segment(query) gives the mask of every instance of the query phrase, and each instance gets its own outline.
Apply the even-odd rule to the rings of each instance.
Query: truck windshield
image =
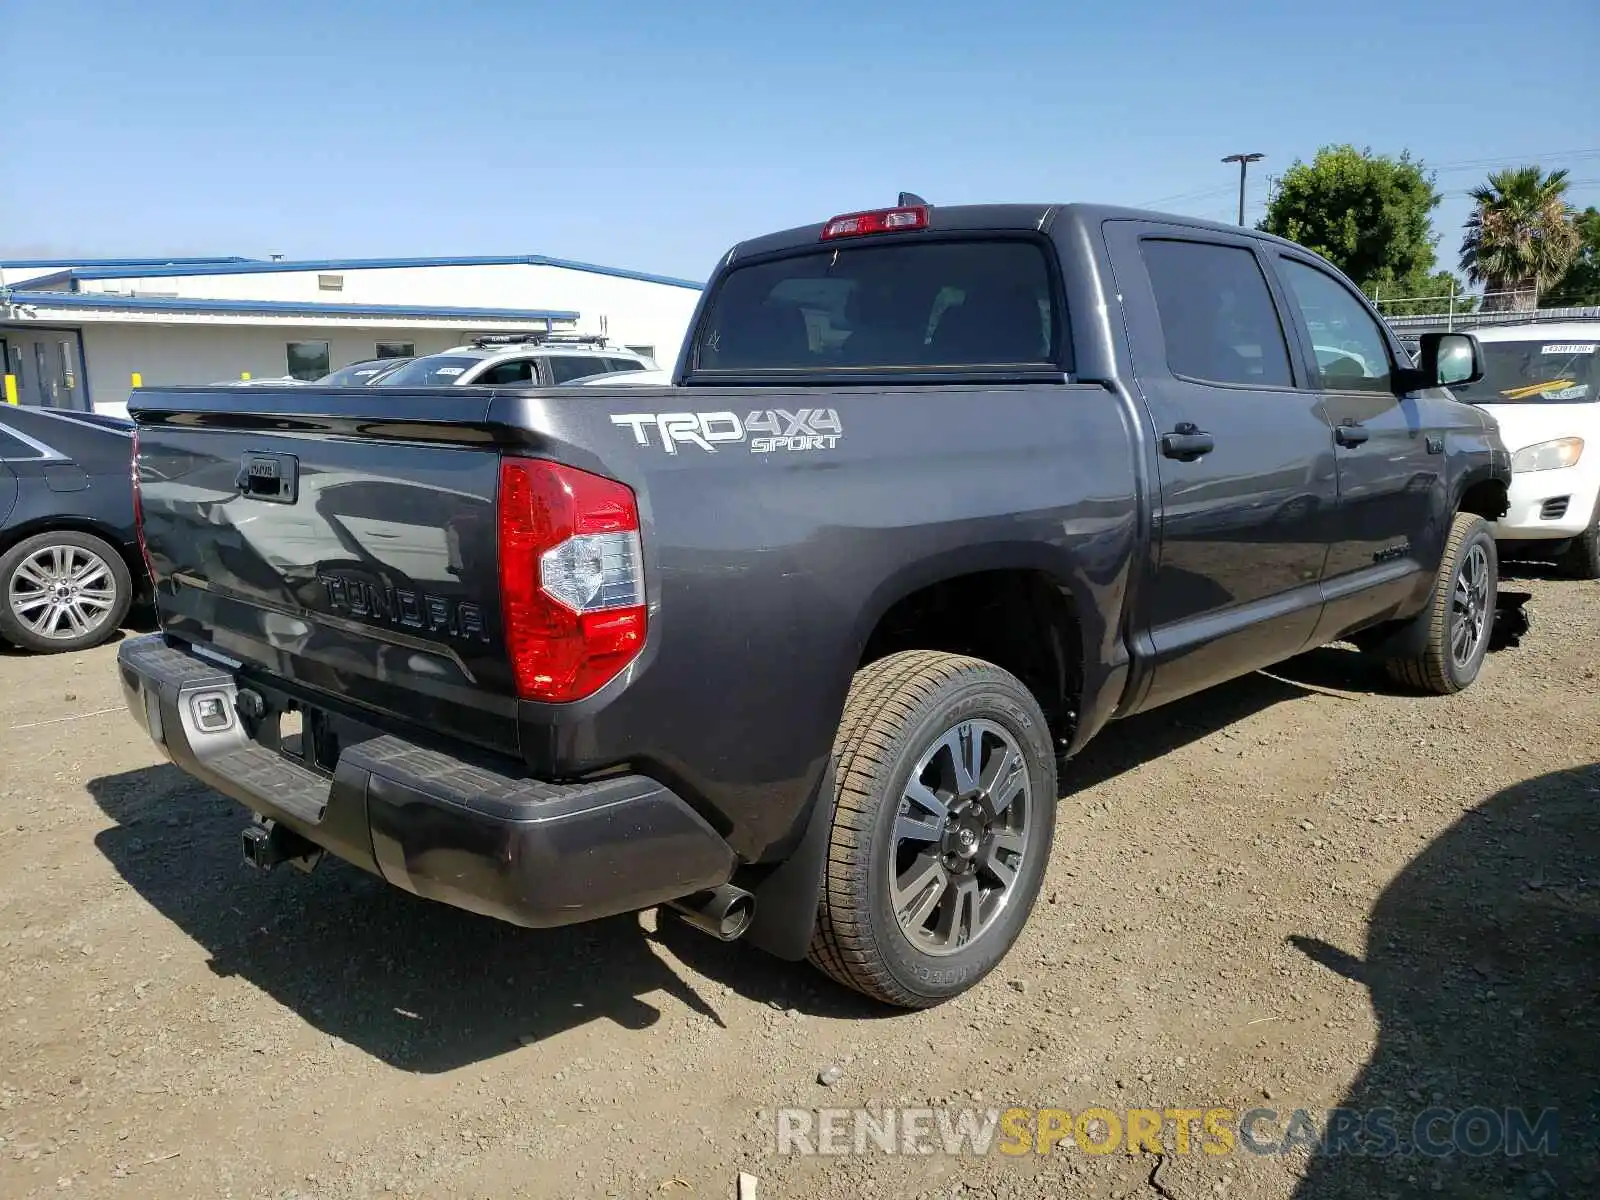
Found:
[[[1451,385],[1451,391],[1460,398],[1478,404],[1573,402],[1593,402],[1600,399],[1600,335],[1591,341],[1539,340],[1508,342],[1486,342],[1481,345],[1485,378],[1471,385]]]
[[[370,386],[379,387],[421,387],[454,385],[466,371],[483,360],[479,357],[440,354],[417,358],[399,369],[374,381]]]
[[[938,368],[1048,364],[1056,359],[1059,323],[1044,247],[1033,240],[985,240],[826,245],[817,250],[735,268],[724,277],[694,344],[697,370],[825,370],[843,368]]]

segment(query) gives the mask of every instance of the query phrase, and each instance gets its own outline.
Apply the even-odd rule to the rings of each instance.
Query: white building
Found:
[[[674,363],[701,289],[696,282],[533,255],[274,262],[241,258],[72,262],[0,261],[0,353],[22,403],[81,409],[123,406],[135,375],[146,386],[210,383],[244,376],[312,378],[360,359],[437,352],[484,333],[562,329],[606,334],[614,344],[643,352],[669,368]]]

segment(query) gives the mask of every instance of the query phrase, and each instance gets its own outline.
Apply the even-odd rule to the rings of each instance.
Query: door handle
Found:
[[[1348,421],[1342,423],[1336,427],[1334,433],[1337,444],[1346,448],[1352,448],[1363,444],[1369,440],[1369,433],[1358,422]]]
[[[1173,431],[1162,435],[1160,441],[1161,453],[1166,457],[1185,462],[1193,461],[1215,449],[1215,441],[1212,435],[1202,431],[1191,422],[1180,422]]]

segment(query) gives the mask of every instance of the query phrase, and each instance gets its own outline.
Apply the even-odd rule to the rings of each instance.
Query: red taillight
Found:
[[[154,575],[145,534],[139,471],[139,434],[136,426],[132,433],[131,446],[130,480],[132,492],[133,512],[138,544],[147,577],[154,583]]]
[[[545,460],[506,458],[501,463],[498,500],[500,577],[506,642],[519,696],[532,700],[563,703],[588,697],[624,670],[644,645],[647,623],[638,512],[633,491],[621,483]]]
[[[828,240],[888,232],[923,229],[929,225],[929,209],[925,206],[909,206],[847,214],[835,217],[826,223],[822,231],[821,240]]]

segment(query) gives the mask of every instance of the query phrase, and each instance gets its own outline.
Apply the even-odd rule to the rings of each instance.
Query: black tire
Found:
[[[927,1008],[967,991],[997,965],[1016,939],[1034,906],[1048,860],[1056,809],[1056,769],[1051,734],[1037,701],[1015,676],[983,660],[932,651],[909,651],[885,657],[855,674],[834,746],[836,801],[811,961],[838,982],[886,1003],[909,1008]],[[910,774],[924,755],[934,755],[923,777],[955,769],[955,747],[959,746],[970,770],[973,738],[980,771],[995,774],[989,790],[945,791],[953,820],[939,825],[931,809],[911,813]],[[890,896],[901,874],[894,856],[912,850],[914,864],[936,857],[945,882],[930,881],[921,896],[943,887],[945,897],[916,924],[903,928]],[[922,816],[921,829],[945,829],[941,839],[901,838],[900,815]],[[952,929],[970,922],[973,934],[948,938],[937,954],[922,947],[937,940],[950,912]],[[1020,858],[994,839],[1021,841]],[[1002,884],[1004,869],[1014,873],[1008,888]],[[1020,771],[1010,764],[1013,753],[1022,759]],[[995,799],[1002,801],[999,815],[989,810]],[[951,893],[972,890],[972,901]]]
[[[1487,522],[1475,514],[1459,513],[1454,517],[1429,603],[1402,636],[1416,651],[1386,660],[1387,671],[1395,681],[1431,694],[1450,695],[1470,687],[1477,677],[1489,645],[1495,616],[1498,570],[1496,547]],[[1460,642],[1462,621],[1477,630],[1465,647]]]
[[[1560,556],[1558,563],[1563,572],[1577,579],[1590,580],[1600,579],[1600,501],[1598,501],[1587,530],[1573,538]]]
[[[21,541],[0,556],[0,637],[21,648],[42,653],[77,651],[101,644],[114,634],[127,614],[134,590],[130,571],[115,547],[92,534],[65,530],[36,534]],[[63,611],[55,624],[67,632],[58,637],[39,632],[26,618],[38,608],[17,609],[18,600],[26,604],[43,591],[37,581],[37,555],[61,552],[63,561],[89,565],[96,559],[105,569],[100,575],[86,574],[82,579],[95,585],[76,594],[72,613]],[[80,631],[73,626],[74,614],[86,627]]]

